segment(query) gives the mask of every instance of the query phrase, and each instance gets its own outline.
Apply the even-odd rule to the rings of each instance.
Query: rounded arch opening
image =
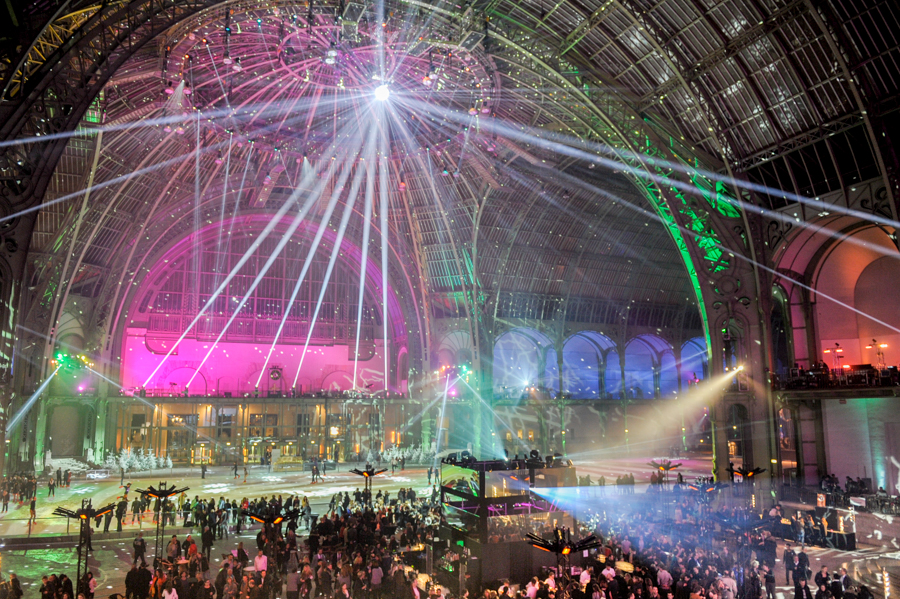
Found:
[[[553,344],[547,336],[537,330],[529,328],[518,328],[506,332],[496,339],[493,350],[493,390],[496,397],[511,399],[518,399],[530,388],[547,386],[545,378],[548,368],[548,349],[553,349]]]

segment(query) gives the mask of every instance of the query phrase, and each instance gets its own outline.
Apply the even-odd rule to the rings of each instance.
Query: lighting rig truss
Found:
[[[387,468],[383,468],[376,470],[371,464],[367,464],[365,470],[353,469],[349,471],[352,473],[364,477],[364,489],[366,500],[367,502],[371,502],[372,492],[372,481],[374,477],[387,471]]]
[[[87,560],[83,548],[85,537],[85,526],[90,527],[90,520],[106,515],[116,509],[116,504],[110,504],[101,508],[93,509],[90,498],[82,501],[82,507],[75,511],[62,507],[56,507],[52,514],[77,520],[79,524],[79,532],[77,548],[77,565],[76,580],[79,585],[81,580],[82,562]]]
[[[574,552],[584,551],[601,546],[601,541],[592,534],[578,541],[572,541],[571,532],[568,528],[561,528],[557,527],[553,531],[552,539],[548,540],[531,533],[526,534],[526,542],[536,548],[556,554],[557,560],[557,573],[562,582],[558,585],[561,590],[557,597],[564,598],[570,596],[569,559],[569,555]]]
[[[171,497],[178,495],[189,490],[189,487],[177,488],[174,484],[169,488],[166,482],[161,481],[156,489],[152,485],[145,489],[136,489],[137,493],[153,498],[158,499],[160,503],[157,518],[157,522],[156,535],[154,547],[154,566],[156,567],[159,557],[161,549],[160,543],[165,530],[166,509],[166,504]]]

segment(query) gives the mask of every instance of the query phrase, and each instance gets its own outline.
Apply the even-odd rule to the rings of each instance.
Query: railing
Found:
[[[270,341],[276,337],[280,324],[280,319],[250,318],[236,318],[229,326],[223,338],[227,341]],[[310,342],[332,344],[356,339],[357,327],[356,322],[334,322],[319,319],[316,323],[310,338]],[[149,333],[179,335],[189,327],[193,318],[179,315],[169,316],[161,314],[150,314],[148,328]],[[188,332],[188,337],[206,341],[215,340],[224,329],[229,317],[222,316],[202,317]],[[288,319],[281,329],[279,339],[295,341],[305,341],[310,329],[310,321]],[[359,326],[361,342],[371,342],[375,339],[376,331],[373,324]]]
[[[814,507],[818,505],[820,498],[824,500],[824,506],[842,509],[852,509],[859,512],[878,513],[892,515],[900,515],[900,497],[885,496],[874,494],[852,494],[839,490],[832,490],[828,491],[813,487],[799,487],[783,485],[781,489],[781,500],[803,503]]]
[[[836,369],[802,370],[797,368],[791,369],[779,375],[773,375],[772,384],[775,389],[782,390],[793,390],[833,388],[888,387],[900,385],[900,373],[896,367],[878,370],[870,365],[859,365],[861,366]]]

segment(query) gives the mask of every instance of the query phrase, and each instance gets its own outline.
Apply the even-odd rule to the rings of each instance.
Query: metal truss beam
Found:
[[[584,21],[577,26],[565,39],[560,49],[560,56],[564,55],[570,51],[586,36],[594,29],[600,25],[605,19],[613,13],[614,0],[607,0],[599,7]]]
[[[805,3],[801,0],[796,0],[783,8],[773,13],[755,26],[748,29],[705,57],[692,67],[678,76],[673,77],[645,96],[638,102],[638,109],[642,111],[659,102],[663,98],[682,85],[682,79],[688,83],[693,82],[720,64],[732,58],[761,39],[782,28],[806,12]]]

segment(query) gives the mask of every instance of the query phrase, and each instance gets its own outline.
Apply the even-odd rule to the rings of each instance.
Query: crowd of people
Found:
[[[403,564],[393,557],[404,548],[421,544],[432,531],[424,522],[435,522],[436,506],[427,498],[417,498],[406,491],[399,500],[388,504],[388,495],[377,494],[374,502],[366,503],[363,493],[335,494],[330,509],[320,520],[311,516],[307,497],[293,496],[284,501],[277,497],[242,500],[239,512],[224,509],[230,502],[221,497],[218,507],[214,501],[199,501],[195,517],[197,526],[203,528],[199,547],[191,534],[182,540],[173,535],[167,544],[164,558],[158,559],[152,569],[146,562],[137,538],[132,569],[126,578],[126,597],[137,599],[255,599],[326,597],[371,598],[402,596],[401,590],[410,585]],[[236,533],[243,520],[263,523],[257,533],[255,550],[248,551],[242,541],[224,555],[217,573],[210,572],[211,546],[219,539],[210,527],[212,515],[220,511],[225,514],[216,527],[226,537],[231,523]]]
[[[406,566],[396,557],[408,547],[420,547],[427,537],[434,534],[439,517],[436,492],[419,494],[412,488],[400,489],[396,497],[380,490],[373,498],[358,490],[335,494],[325,515],[313,514],[308,498],[300,495],[234,499],[189,497],[185,494],[163,501],[138,494],[129,502],[127,485],[117,505],[132,506],[131,524],[164,519],[168,526],[178,520],[189,532],[181,537],[172,534],[164,543],[159,556],[154,557],[142,530],[134,537],[132,566],[125,579],[126,599],[303,599],[311,597],[373,599],[414,595]],[[92,599],[97,582],[90,570],[75,587],[64,574],[47,574],[41,587],[41,599]],[[246,533],[251,527],[257,531],[255,547],[244,548],[244,542],[228,538]],[[0,586],[1,599],[20,599],[9,584]],[[222,560],[214,570],[214,556],[221,553]],[[103,521],[90,522],[86,528],[103,526]],[[85,549],[92,552],[88,533]]]
[[[37,494],[38,481],[33,475],[17,474],[4,478],[0,483],[0,509],[0,513],[9,511],[9,502],[22,504],[33,499]]]
[[[421,587],[407,560],[434,538],[441,515],[436,487],[426,494],[406,487],[393,496],[380,490],[372,497],[362,490],[334,493],[324,515],[313,514],[308,498],[300,495],[251,498],[190,498],[186,494],[163,502],[138,493],[130,502],[126,485],[114,515],[125,520],[121,505],[131,509],[131,524],[164,519],[169,526],[179,520],[186,529],[165,539],[160,555],[152,555],[142,531],[133,540],[132,566],[125,579],[125,599],[305,599],[323,597],[338,599],[416,599],[449,597],[447,586]],[[594,534],[603,540],[599,552],[571,574],[550,570],[521,586],[497,580],[481,588],[462,589],[458,597],[553,599],[564,594],[575,599],[774,599],[778,575],[782,568],[786,584],[794,589],[784,599],[872,599],[868,588],[855,582],[845,570],[812,572],[802,536],[778,555],[776,538],[783,515],[776,507],[769,513],[768,526],[757,526],[761,516],[748,509],[722,506],[715,508],[695,494],[672,494],[674,503],[663,511],[655,494],[645,494],[609,503],[606,510],[585,521],[572,536]],[[40,587],[41,599],[93,599],[97,581],[90,569],[75,585],[65,574],[46,574]],[[512,525],[491,530],[493,543],[521,540],[524,526]],[[10,583],[0,586],[0,599],[21,599],[21,586]],[[9,479],[3,491],[15,482],[18,496],[28,496],[28,481]],[[255,530],[255,547],[232,537]],[[547,536],[553,529],[536,521],[531,531]],[[623,477],[622,487],[630,487],[631,477]]]
[[[785,599],[873,599],[868,587],[853,580],[843,567],[833,574],[824,565],[814,575],[804,546],[787,543],[781,555],[777,555],[777,542],[770,529],[746,527],[746,522],[760,522],[759,516],[745,509],[726,508],[714,509],[700,500],[684,496],[679,498],[675,518],[654,518],[654,510],[644,506],[610,506],[579,527],[579,535],[593,534],[603,541],[599,553],[565,576],[553,569],[521,586],[502,581],[482,591],[484,599],[549,599],[560,596],[562,589],[572,599],[775,599],[778,572],[783,568],[786,585],[794,590],[784,592]],[[701,534],[700,520],[717,523],[718,534]]]

